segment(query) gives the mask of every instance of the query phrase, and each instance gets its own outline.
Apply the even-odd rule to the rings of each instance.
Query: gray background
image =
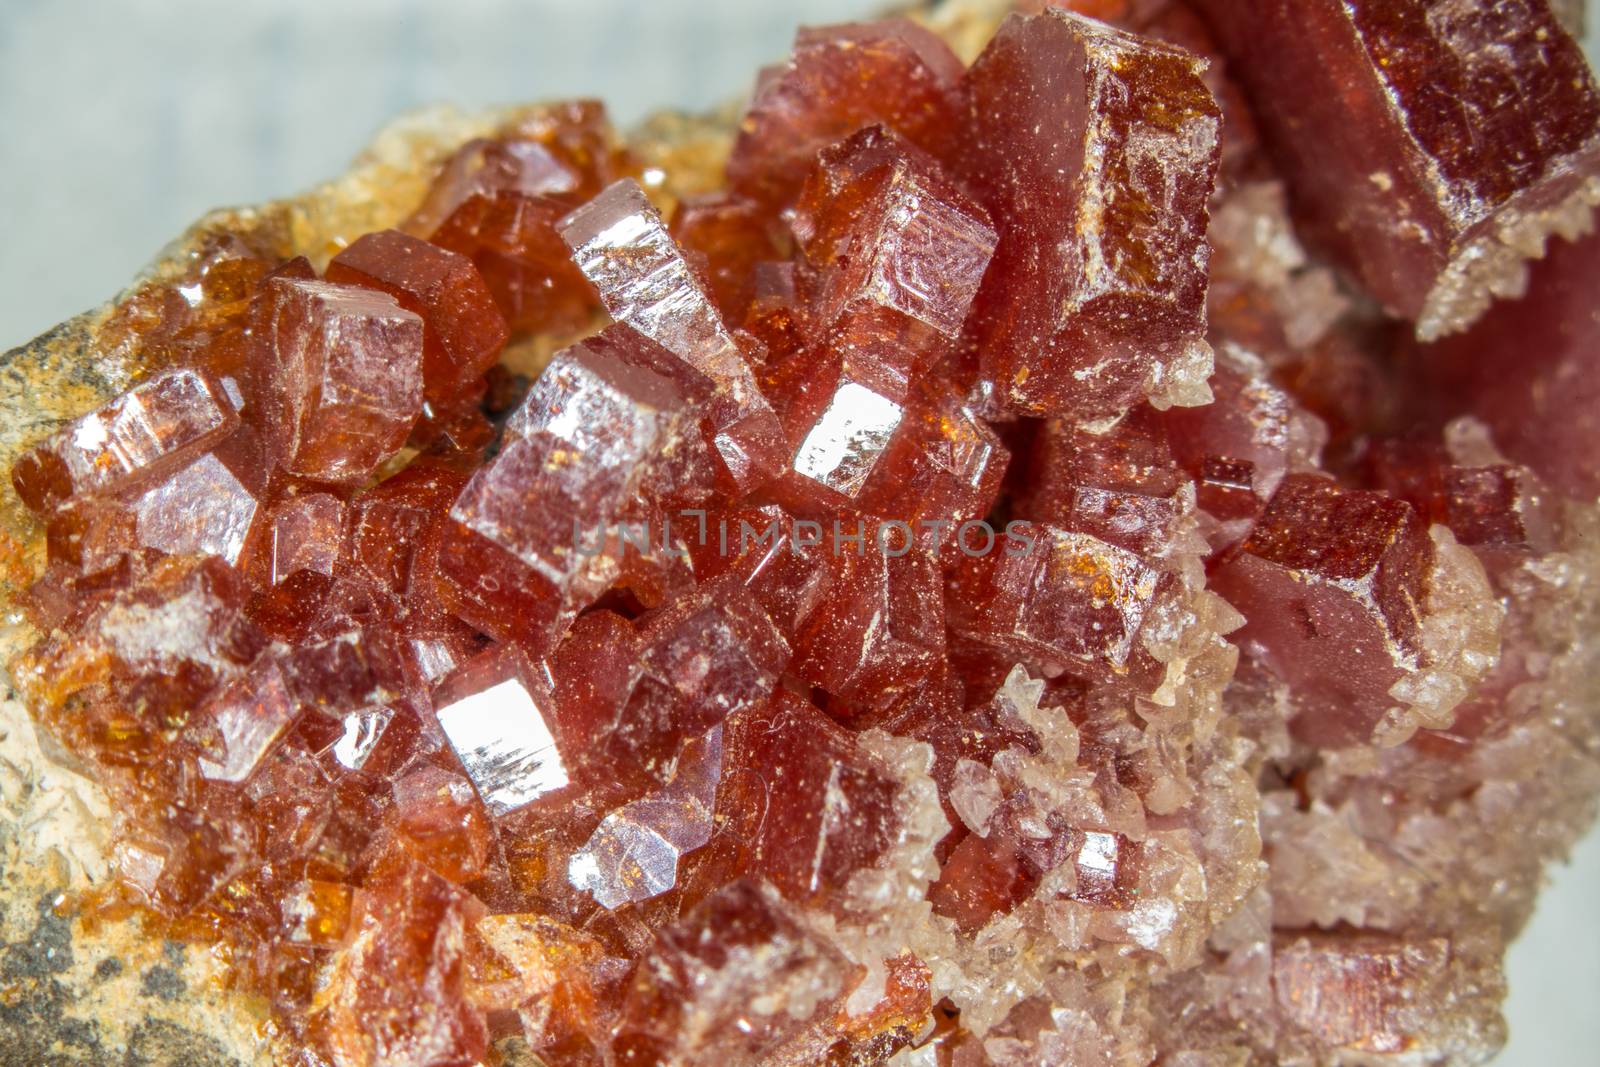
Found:
[[[401,110],[438,101],[474,106],[555,96],[602,95],[625,124],[665,104],[703,108],[747,90],[757,66],[783,54],[796,24],[862,17],[885,5],[875,0],[457,0],[446,5],[390,0],[276,0],[270,3],[165,0],[113,3],[0,0],[0,200],[6,219],[0,263],[0,349],[11,346],[114,294],[162,245],[208,208],[281,196],[337,173],[383,122]],[[1499,1062],[1517,1067],[1591,1067],[1600,1061],[1600,836],[1591,834],[1569,867],[1557,871],[1533,925],[1511,953],[1510,1047]]]

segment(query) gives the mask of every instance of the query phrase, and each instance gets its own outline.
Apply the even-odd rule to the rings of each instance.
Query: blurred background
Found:
[[[269,4],[219,4],[212,0],[0,0],[0,200],[7,217],[0,260],[0,351],[112,296],[167,242],[208,209],[284,196],[338,173],[381,124],[403,110],[440,101],[471,107],[560,96],[603,96],[619,124],[629,125],[659,106],[704,108],[747,92],[758,66],[784,55],[796,25],[865,17],[887,5],[880,0],[396,0],[277,0]],[[1557,870],[1536,919],[1510,955],[1510,1045],[1498,1063],[1512,1067],[1594,1067],[1600,1053],[1600,837],[1592,834],[1568,867]]]

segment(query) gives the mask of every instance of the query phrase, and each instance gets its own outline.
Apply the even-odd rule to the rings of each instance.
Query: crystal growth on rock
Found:
[[[1593,171],[1600,144],[1600,95],[1580,48],[1542,0],[1493,5],[1405,2],[1317,2],[1301,5],[1203,0],[1198,6],[1215,29],[1237,76],[1250,92],[1307,229],[1390,310],[1414,321],[1423,340],[1454,333],[1471,324],[1497,296],[1517,295],[1524,285],[1525,259],[1541,255],[1546,240],[1600,203]]]
[[[1506,272],[1552,233],[1581,238],[1595,175],[1593,85],[1544,4],[1027,0],[997,22],[981,5],[941,4],[927,26],[899,19],[801,31],[789,60],[764,72],[737,128],[673,144],[617,138],[592,100],[520,109],[428,146],[417,184],[379,152],[387,199],[299,247],[332,200],[277,234],[211,235],[112,310],[86,378],[129,387],[28,430],[11,466],[39,570],[14,605],[34,632],[9,667],[47,748],[97,780],[115,811],[106,915],[144,910],[168,938],[212,942],[232,984],[268,1004],[284,1060],[344,1067],[470,1067],[508,1055],[511,1037],[551,1066],[1217,1064],[1483,1061],[1502,1040],[1500,959],[1551,860],[1588,819],[1596,773],[1597,556],[1594,237],[1553,243],[1520,286]]]

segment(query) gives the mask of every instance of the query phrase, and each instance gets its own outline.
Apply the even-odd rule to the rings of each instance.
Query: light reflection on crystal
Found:
[[[139,497],[134,506],[139,543],[175,554],[207,554],[217,556],[232,564],[239,561],[260,502],[214,454],[207,454]]]
[[[775,415],[758,386],[746,356],[663,221],[635,180],[623,179],[561,221],[561,236],[573,250],[574,260],[599,292],[601,301],[616,320],[631,327],[710,382],[715,394],[708,410],[715,432],[713,442],[728,473],[737,485],[747,489],[775,474],[779,430]]]
[[[1081,869],[1103,875],[1114,874],[1116,867],[1117,847],[1114,835],[1095,831],[1085,832],[1085,841],[1078,854],[1076,861]]]
[[[569,862],[568,878],[574,889],[590,893],[601,906],[610,909],[656,897],[675,887],[681,856],[708,843],[713,830],[713,806],[722,763],[722,729],[719,725],[703,736],[687,743],[679,756],[672,779],[660,791],[630,803],[607,816],[581,850]]]
[[[46,510],[70,496],[95,494],[120,488],[139,479],[149,478],[218,441],[239,424],[235,408],[206,375],[187,367],[160,373],[22,454],[13,472],[13,481],[23,501],[36,510]]]
[[[486,805],[496,814],[508,813],[569,784],[569,773],[548,722],[546,708],[542,708],[521,678],[511,677],[437,708],[436,716],[447,738]]]
[[[506,551],[557,589],[564,589],[583,562],[574,545],[574,530],[588,531],[609,525],[622,502],[645,475],[645,463],[674,426],[674,416],[683,399],[669,379],[645,365],[635,349],[644,342],[627,328],[616,327],[558,353],[512,419],[510,435],[499,454],[475,474],[451,509],[451,518],[467,530]]]
[[[238,783],[248,778],[293,722],[296,710],[287,690],[282,672],[270,662],[265,668],[252,671],[243,678],[227,687],[200,712],[200,721],[207,734],[198,765],[203,776],[214,780]]]
[[[847,382],[840,387],[822,417],[802,442],[794,461],[794,471],[852,498],[860,491],[900,422],[904,411],[898,404],[855,382]]]
[[[596,287],[609,313],[715,380],[749,376],[733,338],[661,219],[636,182],[624,179],[562,221],[562,235],[572,249],[578,266]]]
[[[343,717],[342,732],[332,750],[337,761],[347,769],[360,770],[377,746],[394,716],[393,708],[378,706],[349,712]]]

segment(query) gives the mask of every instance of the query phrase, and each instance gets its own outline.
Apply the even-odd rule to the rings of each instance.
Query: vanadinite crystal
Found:
[[[1575,214],[1581,220],[1600,199],[1593,172],[1600,159],[1600,97],[1578,44],[1565,34],[1545,0],[1505,0],[1495,3],[1355,0],[1196,0],[1233,58],[1232,69],[1258,101],[1272,100],[1260,110],[1307,230],[1382,303],[1416,322],[1424,338],[1456,332],[1479,315],[1493,296],[1517,292],[1521,260]]]
[[[10,669],[49,750],[96,780],[116,810],[106,915],[137,907],[169,938],[218,941],[238,987],[270,1004],[284,1062],[352,1067],[472,1067],[512,1055],[511,1035],[549,1067],[1172,1065],[1479,1062],[1499,1045],[1500,954],[1530,909],[1541,866],[1573,839],[1600,784],[1597,348],[1600,98],[1574,41],[1542,0],[1036,0],[802,31],[721,146],[726,182],[684,181],[680,155],[621,143],[589,100],[531,109],[433,153],[431,186],[303,249],[217,236],[113,310],[104,351],[142,359],[131,389],[32,435],[10,466],[43,566],[17,604],[33,633]]]

